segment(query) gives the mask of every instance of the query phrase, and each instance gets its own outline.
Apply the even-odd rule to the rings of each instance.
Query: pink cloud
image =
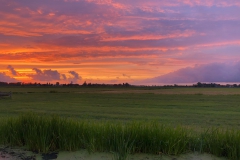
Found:
[[[109,36],[104,37],[102,41],[118,41],[135,40],[154,40],[169,39],[174,38],[189,37],[193,36],[197,34],[195,31],[191,30],[187,30],[183,31],[175,31],[172,33],[166,35],[162,34],[162,35],[151,34],[139,35],[134,35],[130,36],[128,35],[124,36],[120,35],[114,36],[113,37]]]
[[[240,2],[237,0],[231,0],[227,1],[223,0],[178,0],[178,2],[192,6],[218,6],[222,7],[235,6],[240,6]]]
[[[4,73],[0,73],[0,82],[17,82],[17,80],[16,79],[9,76]]]
[[[207,82],[240,82],[240,62],[232,64],[220,63],[214,63],[202,65],[197,65],[193,67],[189,67],[180,69],[176,71],[160,76],[142,81],[142,83],[186,83]]]

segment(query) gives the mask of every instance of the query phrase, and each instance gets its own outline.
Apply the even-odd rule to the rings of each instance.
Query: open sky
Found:
[[[24,82],[42,82],[81,83],[85,81],[95,83],[121,83],[125,82],[136,84],[171,83],[213,82],[240,82],[240,0],[235,0],[0,0],[0,81],[13,82],[19,81]]]

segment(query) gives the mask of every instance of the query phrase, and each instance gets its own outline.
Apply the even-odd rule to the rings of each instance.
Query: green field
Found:
[[[213,126],[223,128],[240,128],[240,88],[188,88],[134,87],[117,88],[111,87],[80,87],[76,88],[46,87],[47,88],[39,87],[0,87],[1,92],[13,91],[12,98],[0,98],[0,117],[7,117],[16,116],[28,112],[33,112],[43,114],[55,114],[66,117],[73,117],[71,118],[99,121],[109,121],[113,122],[118,121],[122,122],[131,121],[150,121],[154,120],[158,121],[162,124],[189,126],[199,128],[204,128]]]
[[[144,87],[125,87],[120,88],[112,87],[78,87],[74,88],[52,87],[1,87],[0,92],[12,92],[12,97],[1,97],[0,102],[0,144],[20,147],[24,147],[28,150],[43,153],[55,151],[72,151],[82,149],[86,149],[90,152],[105,152],[114,153],[114,160],[126,160],[128,154],[141,153],[177,155],[192,152],[209,153],[218,156],[226,157],[233,160],[240,159],[240,88],[188,88]]]

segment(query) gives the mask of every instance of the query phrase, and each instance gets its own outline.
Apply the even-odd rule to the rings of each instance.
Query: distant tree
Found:
[[[200,82],[198,82],[197,85],[197,87],[202,87],[202,83]]]
[[[130,84],[129,83],[125,83],[125,85],[123,82],[123,86],[130,86]]]
[[[87,86],[87,82],[86,81],[81,85],[83,86]]]

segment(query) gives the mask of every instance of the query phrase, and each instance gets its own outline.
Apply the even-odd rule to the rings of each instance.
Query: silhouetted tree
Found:
[[[83,86],[87,86],[86,80],[82,85]]]
[[[202,87],[202,83],[200,82],[198,82],[197,85],[197,87]]]

